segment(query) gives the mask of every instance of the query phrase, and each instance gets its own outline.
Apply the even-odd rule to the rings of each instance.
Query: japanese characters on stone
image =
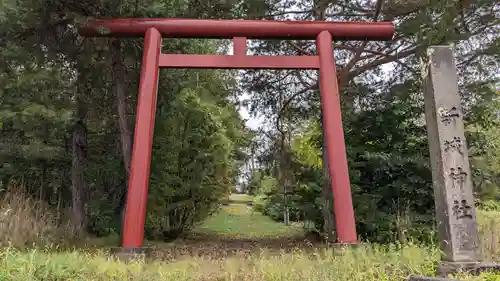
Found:
[[[431,163],[435,193],[438,230],[441,242],[440,246],[443,253],[443,259],[452,262],[475,262],[481,260],[481,253],[479,244],[475,213],[474,201],[466,140],[464,132],[463,115],[458,88],[456,70],[451,49],[446,46],[436,46],[429,49],[424,80],[424,94]]]
[[[451,107],[451,109],[441,108],[439,114],[441,118],[441,120],[446,126],[452,124],[456,119],[460,117],[457,107],[453,106],[455,107]]]

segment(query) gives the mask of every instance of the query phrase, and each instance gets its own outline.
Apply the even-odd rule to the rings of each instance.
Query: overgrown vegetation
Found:
[[[125,265],[119,262],[107,259],[101,255],[78,253],[69,253],[51,254],[35,251],[23,253],[11,250],[3,251],[1,255],[2,268],[0,278],[10,278],[7,280],[46,280],[52,278],[60,280],[145,280],[205,280],[264,280],[268,281],[281,280],[344,280],[348,278],[352,280],[406,280],[409,274],[432,274],[436,252],[429,256],[429,249],[424,249],[413,246],[406,246],[400,249],[378,248],[378,247],[348,251],[340,255],[335,255],[330,251],[318,252],[312,255],[300,252],[277,255],[263,254],[250,257],[237,256],[222,260],[199,258],[182,259],[168,264],[157,263],[149,264],[138,262]]]
[[[439,256],[437,248],[433,244],[425,245],[408,242],[385,245],[367,244],[355,249],[333,250],[327,247],[298,240],[288,246],[282,243],[300,232],[301,228],[290,227],[271,221],[267,217],[251,212],[244,202],[237,202],[223,208],[222,212],[206,221],[194,231],[198,234],[192,238],[171,243],[148,242],[148,246],[156,247],[155,261],[146,262],[140,259],[126,263],[114,259],[105,250],[56,250],[51,246],[26,251],[8,247],[0,250],[0,280],[174,280],[260,280],[264,281],[281,280],[344,280],[375,281],[383,280],[400,281],[407,280],[410,275],[420,275],[433,276]],[[484,251],[488,260],[498,260],[500,247],[498,221],[498,213],[480,211],[480,226]],[[52,234],[39,227],[14,233],[23,239],[30,239],[26,234],[39,237],[51,237]],[[498,275],[490,273],[475,277],[460,275],[461,280],[497,280]],[[37,217],[23,217],[23,223],[40,223]],[[0,209],[3,213],[10,205],[4,202]],[[31,208],[36,212],[40,211],[41,206]],[[2,236],[3,242],[11,239],[8,237]],[[254,231],[249,231],[250,222]],[[12,196],[10,202],[16,202]],[[195,238],[204,234],[203,238]]]
[[[104,236],[120,233],[131,156],[134,118],[142,48],[139,40],[97,40],[79,38],[71,24],[80,16],[88,16],[73,13],[90,5],[98,14],[112,16],[119,10],[124,16],[133,12],[135,16],[156,14],[163,17],[183,15],[184,11],[165,6],[169,3],[144,2],[130,6],[132,2],[106,1],[98,5],[86,3],[75,6],[72,1],[64,2],[2,1],[1,6],[0,27],[1,37],[10,39],[0,43],[1,72],[0,77],[0,188],[6,192],[18,184],[23,184],[27,197],[41,199],[60,219],[64,215],[80,233]],[[245,143],[247,132],[231,99],[235,93],[234,76],[228,72],[205,70],[194,71],[178,70],[162,72],[159,87],[146,227],[146,236],[151,239],[174,239],[213,212],[221,199],[234,186],[241,159],[239,150]],[[163,52],[214,53],[225,47],[217,42],[205,40],[172,40],[163,48]],[[24,22],[23,26],[10,25],[13,22]],[[29,26],[37,26],[33,31]]]
[[[140,1],[4,0],[0,2],[0,196],[0,253],[2,265],[0,280],[155,280],[306,280],[402,280],[411,274],[432,274],[436,258],[432,188],[421,90],[420,59],[430,45],[452,44],[456,57],[477,206],[481,209],[481,232],[487,260],[500,255],[496,215],[500,208],[500,147],[499,48],[498,4],[493,0],[467,1],[451,0],[429,1],[342,0],[330,1],[262,1],[154,0]],[[341,96],[344,130],[358,232],[362,240],[378,243],[338,255],[322,248],[317,239],[336,240],[331,189],[325,162],[317,72],[254,70],[242,72],[206,70],[168,70],[160,73],[146,224],[146,239],[154,245],[163,240],[162,252],[183,248],[187,251],[166,257],[171,263],[124,265],[106,258],[105,253],[53,252],[73,246],[119,243],[130,168],[142,46],[141,39],[81,38],[75,28],[90,18],[160,17],[299,20],[370,21],[390,20],[396,23],[396,37],[390,42],[334,42]],[[249,53],[265,55],[315,55],[314,42],[290,40],[249,41]],[[230,46],[226,40],[164,39],[162,53],[226,54]],[[238,113],[245,109],[262,120],[262,126],[247,127]],[[196,240],[217,247],[215,256],[190,258],[195,249],[206,251]],[[229,199],[236,186],[254,197]],[[253,250],[229,256],[248,246]]]

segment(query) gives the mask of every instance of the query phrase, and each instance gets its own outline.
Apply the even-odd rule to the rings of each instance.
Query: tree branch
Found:
[[[313,55],[309,52],[305,50],[296,44],[295,42],[291,41],[287,41],[289,45],[296,49],[298,51],[299,55],[302,55],[311,56]]]
[[[418,48],[419,47],[414,47],[414,48],[395,54],[397,55],[391,56],[387,56],[371,62],[364,65],[356,69],[348,74],[348,77],[352,79],[353,78],[370,69],[386,63],[395,62],[403,58],[405,58],[414,54]]]
[[[74,17],[67,17],[48,24],[45,27],[44,25],[28,28],[18,33],[14,33],[13,39],[18,40],[22,40],[26,38],[26,37],[33,36],[42,31],[52,30],[53,29],[59,26],[64,25],[70,24],[74,21]],[[1,37],[7,38],[9,37],[5,34]]]
[[[362,54],[366,47],[368,43],[368,41],[364,41],[360,47],[357,50],[354,56],[353,57],[346,65],[341,71],[339,77],[339,88],[340,90],[347,81],[346,80],[351,69],[360,59]],[[373,16],[373,21],[376,22],[379,16],[382,6],[382,0],[377,0],[376,7]]]
[[[373,50],[364,49],[363,51],[362,49],[362,53],[368,53],[373,55],[362,57],[361,56],[359,60],[358,61],[366,59],[373,58],[376,56],[387,57],[391,58],[393,60],[390,62],[394,62],[400,65],[406,69],[414,73],[416,71],[415,70],[403,62],[400,61],[398,57],[394,55],[390,55],[389,53],[385,53]],[[342,45],[338,45],[334,47],[334,49],[349,50],[353,51],[355,48],[347,46]]]

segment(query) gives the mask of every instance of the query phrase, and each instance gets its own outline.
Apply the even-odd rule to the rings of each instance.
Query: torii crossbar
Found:
[[[392,40],[394,33],[394,25],[389,22],[325,22],[249,20],[208,20],[186,19],[111,19],[89,20],[79,31],[80,35],[90,37],[145,37],[136,116],[136,122],[123,233],[123,248],[132,250],[143,246],[144,229],[156,106],[159,68],[267,69],[319,69],[321,100],[327,151],[329,172],[333,194],[334,212],[336,220],[337,242],[352,244],[357,243],[357,237],[342,123],[340,100],[335,63],[333,53],[332,40]],[[233,55],[161,54],[162,37],[187,38],[225,38],[234,39]],[[317,56],[248,56],[246,47],[247,39],[295,39],[316,40]]]

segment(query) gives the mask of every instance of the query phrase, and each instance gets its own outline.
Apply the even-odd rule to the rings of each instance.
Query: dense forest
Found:
[[[429,232],[433,223],[433,201],[421,83],[420,60],[430,45],[451,44],[456,55],[475,192],[479,204],[495,209],[500,190],[500,123],[499,108],[500,5],[491,0],[466,1],[332,0],[297,1],[293,0],[154,0],[142,1],[2,0],[0,6],[0,197],[17,192],[45,203],[59,224],[69,222],[78,232],[99,236],[120,233],[131,156],[142,46],[142,39],[81,38],[76,28],[90,18],[129,17],[179,17],[186,18],[333,21],[393,21],[396,25],[396,37],[390,42],[335,42],[334,46],[342,101],[343,119],[353,196],[359,234],[362,238],[381,242],[420,236]],[[331,191],[324,161],[324,151],[317,73],[313,71],[291,71],[163,70],[160,76],[145,236],[150,239],[174,238],[217,210],[221,201],[239,185],[259,199],[255,208],[277,220],[309,221],[311,230],[321,233],[328,239],[335,239]],[[316,52],[313,41],[251,40],[251,54],[274,55],[310,55]],[[162,53],[227,53],[231,45],[225,40],[164,39]],[[249,129],[238,112],[242,106],[265,121],[261,129]]]

